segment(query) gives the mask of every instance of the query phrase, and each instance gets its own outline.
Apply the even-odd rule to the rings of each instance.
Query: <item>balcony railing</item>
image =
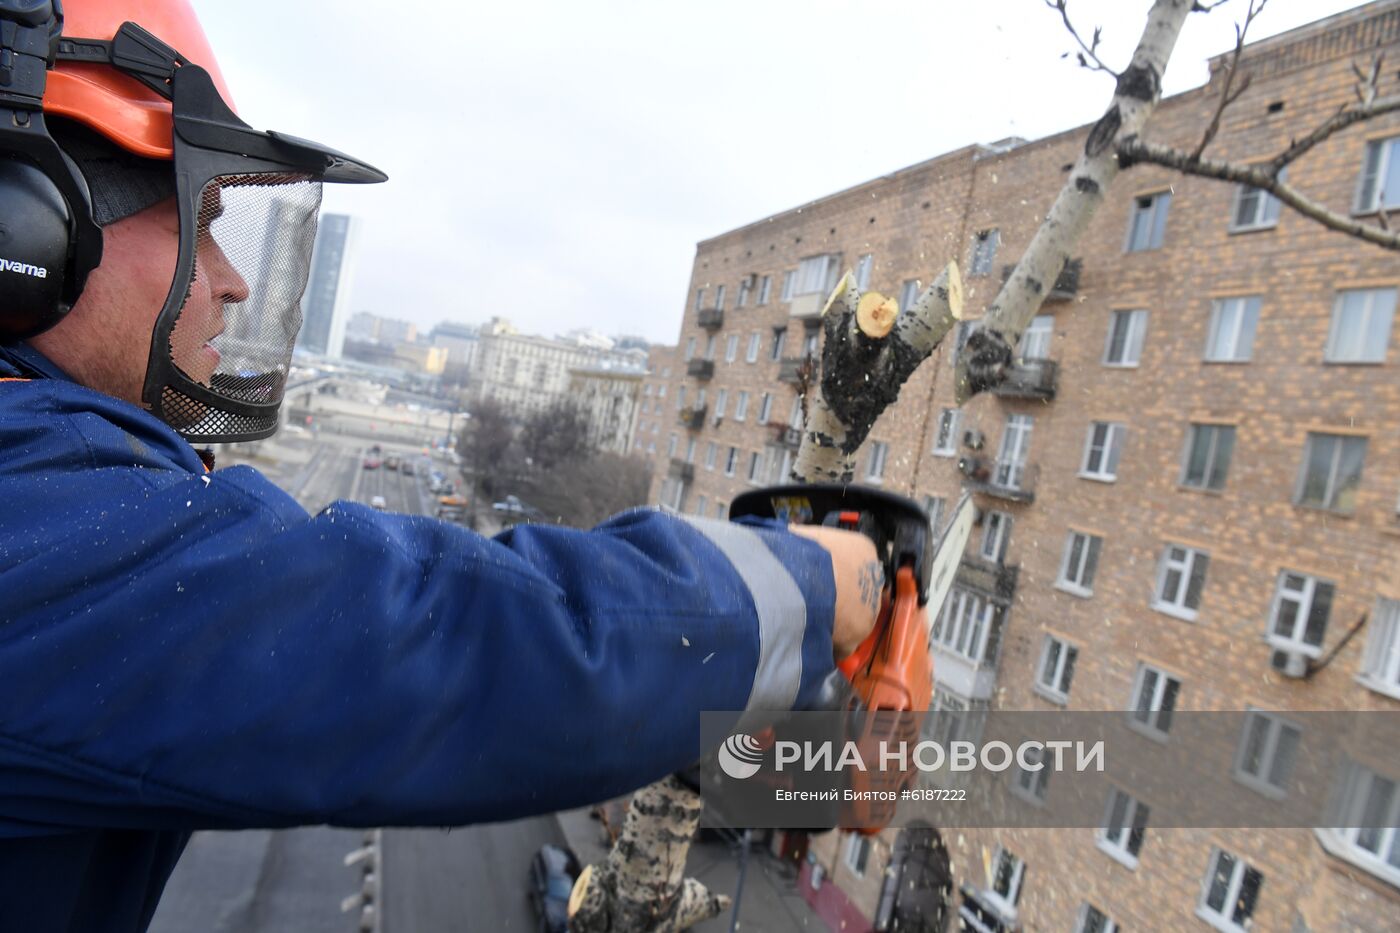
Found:
[[[680,458],[672,457],[668,469],[668,477],[687,483],[693,481],[694,475],[694,465]]]
[[[813,358],[807,357],[789,357],[781,360],[778,377],[781,382],[792,384],[798,383],[802,366],[807,360],[811,359],[813,379],[817,375],[818,367],[817,361]]]
[[[1019,566],[1008,566],[992,562],[978,556],[964,555],[957,576],[958,584],[981,594],[1000,605],[1009,606],[1013,600],[1019,573]]]
[[[1055,398],[1057,378],[1057,363],[1051,360],[1039,359],[1018,360],[1014,365],[1006,370],[1004,381],[993,387],[992,392],[1000,397],[1050,400]]]
[[[713,377],[714,371],[714,361],[705,359],[691,359],[687,365],[687,375],[691,377],[707,380]]]
[[[1030,503],[1034,501],[1034,491],[1039,470],[1038,464],[1028,464],[1021,461],[997,460],[981,457],[967,456],[960,459],[958,465],[965,478],[964,485],[971,491],[990,495],[1010,501]]]
[[[1082,259],[1068,259],[1045,297],[1045,301],[1055,301],[1068,300],[1074,297],[1078,291],[1080,274],[1082,269]],[[1007,281],[1016,266],[1003,266],[1002,277],[1003,284]]]
[[[930,648],[934,655],[934,666],[939,687],[969,699],[981,701],[989,700],[994,696],[997,674],[997,663],[974,660],[937,640],[930,642]]]
[[[802,432],[800,428],[793,428],[784,423],[777,423],[773,425],[776,443],[787,448],[796,449],[800,447],[802,438]]]
[[[789,307],[789,315],[794,318],[805,319],[817,318],[821,313],[829,296],[825,290],[796,296],[792,298]]]
[[[720,308],[701,309],[698,314],[698,323],[701,328],[709,330],[719,329],[723,326],[724,316],[724,311]]]
[[[679,420],[682,425],[690,430],[698,430],[703,427],[705,418],[707,411],[707,406],[702,405],[684,409],[679,413]]]

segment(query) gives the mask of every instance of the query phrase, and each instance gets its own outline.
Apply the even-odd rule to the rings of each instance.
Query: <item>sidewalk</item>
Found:
[[[755,845],[750,851],[741,902],[738,929],[750,931],[808,931],[812,933],[830,933],[829,928],[815,913],[797,891],[795,873],[788,871],[761,846]],[[691,847],[685,874],[695,877],[717,893],[734,894],[738,876],[739,850],[722,841],[697,841]],[[589,817],[587,808],[556,813],[562,833],[582,864],[601,862],[607,855],[601,824]],[[727,913],[691,928],[698,933],[728,933],[732,914]]]

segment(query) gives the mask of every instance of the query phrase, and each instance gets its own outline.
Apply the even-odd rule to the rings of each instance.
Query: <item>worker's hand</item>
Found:
[[[794,525],[789,528],[794,533],[813,540],[824,547],[831,555],[836,592],[833,643],[834,653],[838,661],[853,652],[870,633],[875,623],[885,582],[883,568],[872,541],[866,535],[856,532],[820,526]]]

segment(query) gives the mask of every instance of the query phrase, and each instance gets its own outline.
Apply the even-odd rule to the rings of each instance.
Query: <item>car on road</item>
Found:
[[[507,495],[503,501],[493,503],[492,509],[501,516],[503,521],[508,524],[519,523],[525,523],[544,520],[544,513],[513,495]]]
[[[546,843],[537,851],[531,861],[528,893],[532,907],[540,923],[541,933],[567,933],[568,920],[567,915],[568,902],[573,886],[581,871],[578,859],[570,849]]]
[[[376,456],[371,455],[366,457],[363,462],[363,469],[368,470],[378,469],[381,465],[381,460]]]
[[[382,511],[386,509],[387,505],[385,498],[381,495],[374,495],[371,499],[370,504],[373,509]]]
[[[389,470],[397,470],[399,466],[399,457],[394,455],[390,455],[384,459],[384,467]]]
[[[405,459],[400,462],[399,470],[402,475],[414,475],[414,467],[411,461]]]

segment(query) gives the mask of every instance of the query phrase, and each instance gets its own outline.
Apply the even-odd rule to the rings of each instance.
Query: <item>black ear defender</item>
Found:
[[[60,150],[47,129],[41,105],[48,71],[55,59],[62,25],[62,9],[58,0],[0,0],[0,343],[25,339],[57,325],[76,302],[92,269],[101,261],[102,233],[93,218],[89,189],[75,163]]]

